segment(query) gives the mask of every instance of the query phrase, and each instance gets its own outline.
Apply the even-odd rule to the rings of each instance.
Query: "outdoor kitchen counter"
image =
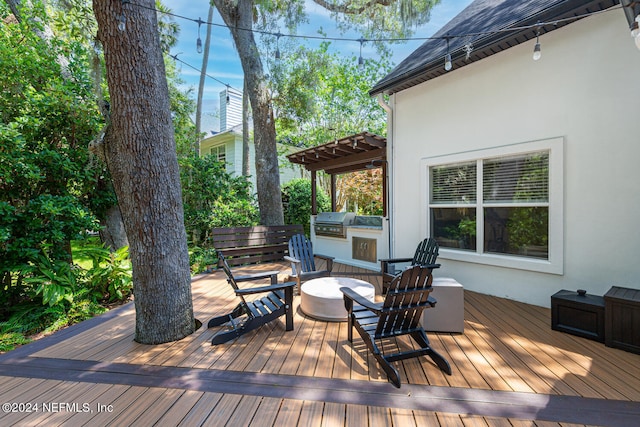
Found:
[[[378,259],[389,257],[389,246],[388,219],[383,217],[366,217],[356,216],[351,223],[344,225],[345,237],[320,235],[316,234],[313,225],[311,229],[311,236],[315,252],[333,256],[336,262],[363,268],[379,272],[380,267]],[[315,219],[312,215],[311,223],[315,224]]]

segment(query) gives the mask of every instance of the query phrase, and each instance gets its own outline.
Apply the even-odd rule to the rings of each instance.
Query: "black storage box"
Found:
[[[604,315],[605,303],[603,297],[586,294],[586,291],[580,290],[576,291],[562,290],[551,296],[552,320],[552,329],[601,342],[605,342],[605,313]]]
[[[635,353],[640,354],[640,290],[613,286],[604,296],[605,304],[606,305],[605,322],[606,345]]]

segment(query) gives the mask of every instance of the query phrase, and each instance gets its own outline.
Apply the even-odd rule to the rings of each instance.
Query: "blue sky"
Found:
[[[207,70],[207,74],[217,79],[206,78],[203,102],[203,130],[217,130],[218,126],[217,112],[219,103],[219,93],[227,84],[238,89],[243,88],[243,72],[230,33],[225,27],[213,26],[211,45]],[[192,21],[175,17],[175,22],[179,24],[181,29],[177,46],[171,51],[172,56],[178,54],[179,59],[199,70],[202,68],[202,55],[197,53],[196,42],[198,35],[198,25]],[[442,0],[432,11],[430,21],[415,32],[414,37],[427,37],[433,34],[472,2],[472,0]],[[358,34],[340,34],[333,23],[328,12],[311,1],[307,0],[307,11],[309,22],[298,30],[299,35],[317,35],[317,30],[321,27],[329,37],[359,38]],[[209,8],[209,0],[166,0],[163,2],[174,14],[195,20],[199,18],[206,22]],[[186,88],[193,88],[193,99],[197,94],[197,88],[199,81],[199,72],[186,65],[177,64]],[[360,48],[359,43],[354,41],[333,41],[332,47],[347,57],[358,57]],[[393,63],[397,64],[423,43],[421,41],[410,41],[405,44],[394,46]],[[375,54],[372,47],[365,44],[362,53],[363,57]],[[203,43],[206,35],[206,23],[200,27],[200,33]],[[216,12],[213,22],[217,24],[224,23]],[[304,44],[304,39],[294,39]]]

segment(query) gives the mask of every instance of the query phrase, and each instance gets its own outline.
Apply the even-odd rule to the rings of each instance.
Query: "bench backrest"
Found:
[[[288,242],[292,236],[304,232],[302,224],[294,225],[262,226],[245,227],[213,228],[212,233],[213,245],[215,249],[223,254],[229,266],[235,266],[282,261],[288,253]]]

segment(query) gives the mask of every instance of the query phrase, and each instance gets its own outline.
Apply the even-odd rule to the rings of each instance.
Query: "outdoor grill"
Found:
[[[341,238],[347,238],[347,226],[351,224],[355,216],[355,213],[343,212],[322,212],[317,214],[314,228],[316,236],[325,236]]]

